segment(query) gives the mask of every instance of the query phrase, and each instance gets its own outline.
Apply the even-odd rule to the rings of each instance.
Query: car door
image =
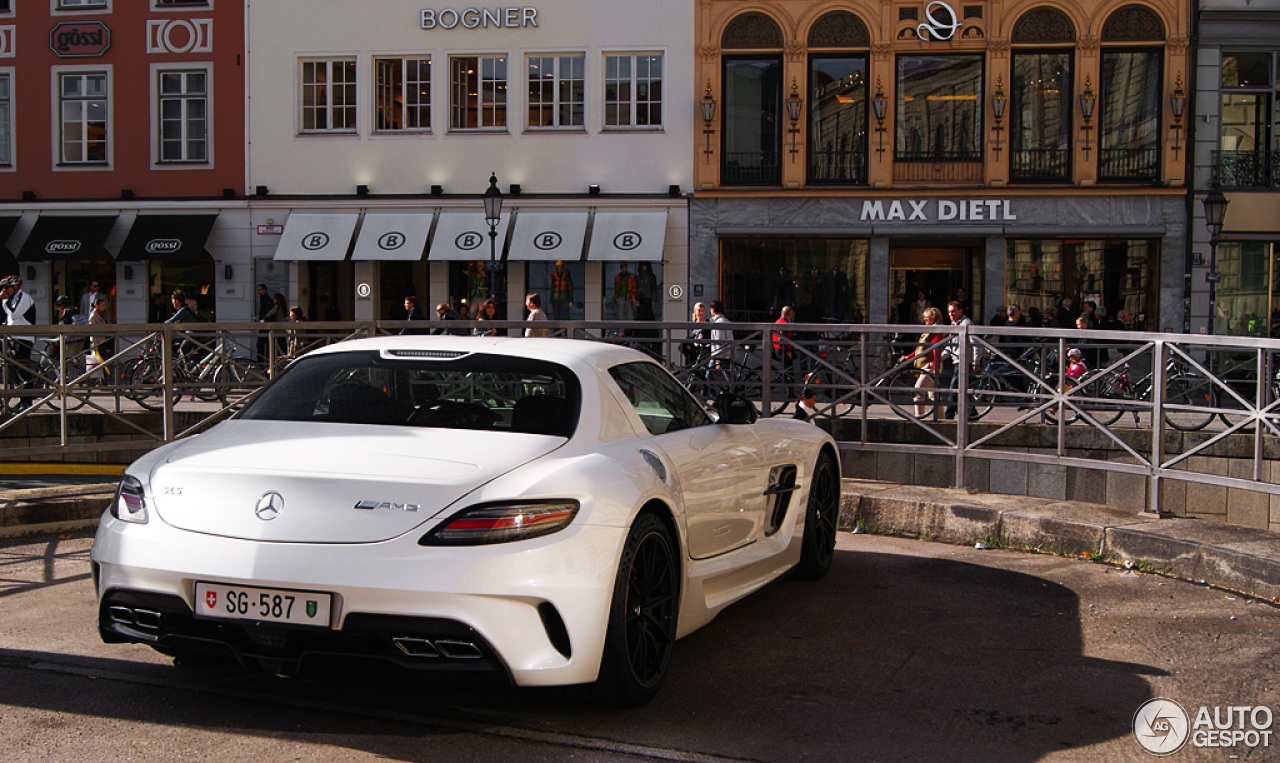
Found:
[[[666,479],[680,500],[685,516],[689,553],[692,558],[708,558],[746,545],[761,537],[767,498],[761,444],[751,425],[725,425],[717,424],[677,380],[655,363],[639,362],[617,366],[609,370],[650,435],[643,445],[659,455],[669,473]]]

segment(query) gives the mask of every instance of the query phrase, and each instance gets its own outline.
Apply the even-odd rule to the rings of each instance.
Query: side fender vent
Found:
[[[774,466],[770,471],[768,487],[765,491],[765,495],[770,497],[771,504],[768,523],[765,534],[772,535],[780,528],[792,501],[792,497],[797,489],[797,467],[794,465]]]

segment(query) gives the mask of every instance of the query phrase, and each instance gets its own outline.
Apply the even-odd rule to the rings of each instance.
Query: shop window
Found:
[[[660,128],[663,124],[662,94],[663,76],[663,55],[654,53],[643,54],[611,54],[604,57],[605,76],[604,85],[604,128]]]
[[[723,87],[724,99],[722,123],[721,182],[726,185],[753,185],[778,184],[781,180],[781,156],[782,60],[780,56],[724,57]]]
[[[585,265],[580,262],[561,262],[528,262],[526,268],[526,287],[528,292],[539,294],[544,312],[550,320],[585,320]]]
[[[217,318],[216,264],[208,258],[189,262],[150,262],[148,267],[149,297],[157,295],[162,298],[165,320],[174,312],[169,297],[176,290],[182,290],[187,296],[188,304],[204,322],[214,322]]]
[[[492,295],[497,308],[497,319],[506,320],[507,263],[498,262],[491,279],[488,260],[448,262],[448,302],[465,319],[475,319],[479,305]]]
[[[1158,240],[1074,240],[1035,239],[1009,241],[1006,256],[1005,304],[1018,304],[1033,326],[1072,328],[1082,302],[1093,301],[1108,318],[1117,318],[1123,310],[1127,318],[1125,328],[1136,330],[1161,330],[1157,315],[1159,244]]]
[[[407,261],[385,261],[378,263],[380,304],[376,317],[389,320],[404,320],[408,314],[403,304],[406,296],[413,296],[418,299],[418,310],[424,316],[429,317],[434,315],[434,305],[427,305],[427,291],[423,283],[421,289],[415,277],[415,266],[422,268],[421,262]]]
[[[550,56],[537,55],[528,57],[528,125],[530,129],[549,128],[561,128],[582,129],[585,123],[585,55],[572,55]]]
[[[108,91],[108,74],[104,72],[76,72],[61,72],[58,77],[61,146],[59,159],[62,164],[108,164],[110,99]]]
[[[867,182],[867,144],[868,126],[867,59],[866,55],[815,55],[810,59],[809,80],[809,98],[808,179],[810,183],[829,183],[859,184]]]
[[[898,179],[908,180],[912,170],[910,165],[969,164],[971,170],[980,172],[982,133],[983,58],[979,55],[900,55],[897,60],[895,172],[908,173]],[[953,167],[951,173],[937,179],[957,181],[974,179],[960,167]],[[937,172],[930,166],[930,178]]]
[[[1071,53],[1061,52],[1018,52],[1013,55],[1009,91],[1010,180],[1026,182],[1065,182],[1070,180],[1071,86]]]
[[[851,323],[874,321],[868,312],[869,241],[862,239],[753,239],[722,239],[720,259],[720,298],[724,301],[727,315],[732,321],[751,322],[771,321],[777,318],[783,305],[793,305],[798,322],[828,322]]]
[[[606,321],[629,321],[637,319],[637,300],[648,300],[657,321],[663,320],[662,297],[662,263],[618,261],[604,263],[603,272],[602,318]]]
[[[374,61],[376,75],[375,90],[376,103],[374,130],[381,132],[429,131],[431,127],[431,59],[424,57],[411,58],[379,58]]]
[[[301,61],[301,77],[302,99],[301,128],[304,133],[335,132],[340,133],[354,133],[356,129],[356,63],[354,59],[320,59]]]
[[[86,298],[90,291],[90,284],[98,284],[97,293],[108,298],[108,318],[112,323],[116,322],[117,302],[116,270],[113,258],[104,250],[95,259],[65,260],[55,260],[50,263],[50,279],[51,285],[50,306],[56,297],[64,295],[70,298],[73,306],[87,318],[88,311],[84,309],[90,300]]]
[[[1216,290],[1216,317],[1213,334],[1273,338],[1280,337],[1280,269],[1275,265],[1276,244],[1260,241],[1236,242],[1226,241],[1218,246],[1218,264],[1222,279]]]
[[[159,160],[163,163],[207,163],[209,156],[209,108],[208,71],[204,69],[190,70],[163,70],[158,72],[156,85],[158,90]]]
[[[507,57],[500,55],[483,56],[458,56],[450,58],[450,130],[490,130],[507,128]]]
[[[1225,53],[1222,60],[1221,123],[1220,149],[1216,156],[1216,178],[1223,187],[1258,189],[1280,189],[1280,116],[1277,96],[1280,92],[1280,55],[1274,52]]]

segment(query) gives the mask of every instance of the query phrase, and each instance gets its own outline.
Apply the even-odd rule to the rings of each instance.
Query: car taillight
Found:
[[[567,499],[480,505],[466,509],[454,515],[419,540],[420,545],[476,545],[509,542],[543,536],[556,532],[569,525],[581,506],[576,500]]]
[[[115,498],[110,510],[113,517],[122,521],[142,524],[148,521],[144,487],[139,480],[131,476],[125,475],[122,479]]]

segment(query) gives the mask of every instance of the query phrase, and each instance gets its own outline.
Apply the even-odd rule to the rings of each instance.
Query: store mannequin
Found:
[[[629,271],[626,261],[619,262],[620,270],[614,279],[614,288],[613,297],[617,310],[618,320],[633,320],[634,312],[633,297],[637,289],[635,275]]]
[[[469,297],[468,304],[478,308],[489,296],[488,281],[485,261],[474,261],[468,265],[467,272]]]
[[[659,305],[658,281],[651,264],[647,262],[642,262],[638,264],[638,271],[636,275],[636,289],[646,295],[655,306]]]
[[[557,260],[551,275],[551,290],[550,294],[551,320],[569,320],[574,290],[573,278],[570,272],[565,266],[563,260]]]

